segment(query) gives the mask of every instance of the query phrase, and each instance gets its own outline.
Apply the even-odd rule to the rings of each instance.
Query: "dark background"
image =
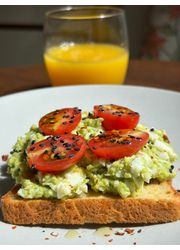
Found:
[[[33,64],[42,63],[43,43],[43,29],[44,15],[46,11],[52,10],[61,7],[59,6],[0,6],[0,67],[9,67],[18,65]],[[127,22],[130,46],[130,54],[131,58],[138,58],[141,54],[141,50],[144,38],[149,29],[148,20],[150,14],[151,6],[123,6],[126,12],[126,18]]]

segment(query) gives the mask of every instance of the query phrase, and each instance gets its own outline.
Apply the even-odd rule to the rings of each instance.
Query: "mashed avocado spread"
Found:
[[[84,156],[78,164],[74,165],[62,173],[58,174],[42,173],[39,171],[34,171],[27,166],[26,157],[26,148],[33,142],[42,141],[45,137],[35,125],[31,127],[24,137],[19,137],[8,160],[9,172],[11,175],[21,187],[18,192],[18,195],[24,198],[30,199],[37,198],[51,198],[64,199],[84,196],[90,188],[96,192],[101,192],[104,194],[112,194],[119,195],[123,198],[130,196],[135,196],[138,191],[143,187],[145,183],[149,183],[153,178],[160,182],[171,179],[175,176],[172,163],[177,159],[177,155],[174,152],[172,146],[168,143],[165,131],[155,129],[151,129],[139,124],[136,128],[141,131],[145,131],[149,133],[149,140],[147,144],[133,156],[124,158],[114,161],[109,161],[101,159],[95,159],[91,162]],[[80,123],[73,133],[80,135],[88,141],[91,137],[96,136],[103,132],[102,124],[103,119],[101,118],[92,119],[90,113],[84,112]]]

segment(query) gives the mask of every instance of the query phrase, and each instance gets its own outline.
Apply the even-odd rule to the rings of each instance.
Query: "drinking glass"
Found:
[[[45,41],[44,56],[44,60],[51,84],[55,86],[60,85],[87,84],[123,84],[127,70],[129,56],[128,45],[128,38],[126,25],[125,14],[123,10],[117,7],[103,6],[75,6],[73,7],[66,7],[46,13],[46,18],[44,26]]]

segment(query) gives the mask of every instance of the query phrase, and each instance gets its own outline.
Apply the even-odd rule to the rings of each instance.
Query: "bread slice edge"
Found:
[[[63,201],[55,199],[23,199],[18,196],[17,193],[19,187],[15,186],[12,190],[7,193],[1,198],[2,210],[4,221],[12,224],[23,225],[59,224],[60,225],[81,225],[86,223],[91,224],[107,224],[111,223],[130,224],[148,224],[161,223],[173,221],[180,219],[180,194],[172,186],[171,180],[159,184],[157,183],[152,183],[145,186],[142,192],[135,197],[131,197],[124,199],[116,196],[104,195],[91,192],[85,197],[69,199]]]

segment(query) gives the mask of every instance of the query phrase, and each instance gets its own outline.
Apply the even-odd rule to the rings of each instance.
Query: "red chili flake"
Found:
[[[126,233],[123,232],[115,232],[115,235],[122,236]]]
[[[8,159],[8,155],[2,155],[2,161],[7,161]]]
[[[126,233],[131,235],[134,234],[134,229],[132,229],[128,228],[124,230]]]
[[[15,225],[13,226],[12,227],[13,230],[17,228],[16,227]]]
[[[108,242],[110,243],[114,240],[112,239],[108,240]]]
[[[168,143],[170,143],[169,139],[166,134],[163,134],[163,139]]]
[[[179,171],[180,171],[180,168],[176,169]]]

